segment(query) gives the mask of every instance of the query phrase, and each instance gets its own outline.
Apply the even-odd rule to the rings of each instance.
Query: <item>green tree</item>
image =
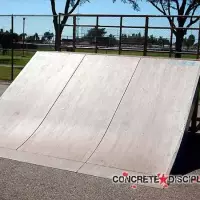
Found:
[[[159,44],[158,43],[157,38],[156,38],[152,35],[151,34],[148,38],[148,42],[153,45]]]
[[[147,0],[145,1],[149,3],[153,6],[162,14],[168,19],[170,26],[174,28],[173,31],[174,36],[175,34],[176,40],[176,45],[175,47],[177,52],[175,56],[175,57],[179,58],[181,57],[181,53],[177,53],[182,51],[182,48],[184,37],[187,34],[187,28],[191,27],[194,24],[199,20],[199,17],[192,17],[198,14],[198,9],[200,6],[200,1],[198,0]],[[131,4],[134,9],[139,11],[139,9],[138,0],[121,0],[122,2]],[[177,22],[174,22],[171,17],[168,16],[172,14],[172,13],[180,16],[176,18]],[[186,17],[188,16],[193,16],[190,18]],[[186,29],[182,29],[181,27],[186,28]],[[114,3],[117,0],[113,0]]]
[[[89,0],[65,0],[65,1],[64,16],[60,23],[60,32],[57,31],[59,30],[58,26],[59,26],[56,8],[56,0],[50,0],[51,6],[53,17],[53,21],[55,32],[56,37],[55,38],[55,50],[58,50],[59,47],[58,42],[61,37],[64,27],[68,19],[68,16],[74,12],[74,11],[77,7],[78,6],[85,3],[85,2],[89,2]],[[60,36],[59,34],[60,33]]]
[[[35,33],[34,35],[35,41],[39,41],[40,39],[39,35],[37,34],[39,33]],[[52,37],[52,33],[54,37],[54,34],[52,32],[51,35]],[[51,38],[51,39],[52,39],[53,38]]]
[[[121,38],[122,36],[122,39],[124,39],[128,38],[127,34],[122,34]]]
[[[40,39],[38,33],[34,33],[36,34],[26,37],[26,41],[29,42],[33,42],[41,40]],[[50,41],[54,35],[54,34],[49,32],[45,32],[43,38],[44,36],[44,40],[46,41]],[[24,35],[22,34],[21,34],[22,36]]]
[[[19,36],[19,38],[22,42],[23,38],[26,38],[27,34],[25,33],[21,33]]]
[[[114,35],[110,34],[108,38],[109,38],[109,42],[107,46],[112,46],[110,47],[117,45],[118,44],[117,40]]]
[[[164,38],[161,36],[157,39],[159,40],[157,41],[159,45],[161,45],[164,49],[165,42]]]
[[[4,54],[8,51],[7,50],[12,48],[12,39],[13,41],[14,42],[18,42],[20,37],[19,36],[17,33],[13,33],[13,34],[8,31],[4,31],[6,32],[0,32],[0,43],[3,49],[2,53]]]
[[[195,41],[195,37],[192,33],[191,36],[190,34],[188,38],[186,37],[184,38],[184,42],[183,43],[187,48],[188,51],[190,47],[194,45]]]
[[[34,36],[27,36],[25,40],[27,41],[25,42],[34,42],[35,41]]]
[[[101,28],[95,29],[97,28],[92,28],[88,30],[87,34],[83,37],[81,39],[82,41],[85,40],[89,41],[91,45],[92,44],[97,43],[98,45],[103,46],[114,46],[119,43],[118,42],[114,35],[110,34],[111,35],[107,36],[106,35],[107,32],[105,28]]]
[[[53,39],[54,35],[54,34],[48,31],[49,32],[45,32],[43,37],[45,41],[49,42]],[[34,35],[34,38],[36,38],[36,35]]]
[[[90,43],[96,42],[97,41],[102,39],[100,38],[103,38],[107,32],[106,32],[105,28],[101,28],[95,29],[97,28],[92,28],[90,29],[89,29],[87,33],[84,37],[86,39],[89,41],[90,41]]]

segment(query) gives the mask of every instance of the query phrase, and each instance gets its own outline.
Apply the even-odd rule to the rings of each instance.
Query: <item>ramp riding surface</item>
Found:
[[[140,62],[131,82],[115,116],[103,140],[92,156],[88,161],[89,164],[84,166],[80,172],[88,172],[92,173],[105,174],[107,170],[125,169],[135,172],[139,172],[143,174],[155,175],[158,173],[170,173],[171,168],[179,148],[182,137],[185,130],[193,99],[199,77],[199,63],[195,63],[191,61],[180,61],[164,59],[143,58]]]
[[[183,136],[187,123],[199,77],[200,62],[163,59],[115,56],[72,54],[42,52],[37,54],[3,95],[0,101],[0,133],[1,141],[0,156],[17,160],[27,162],[99,176],[108,177],[119,174],[124,170],[134,173],[154,175],[158,173],[169,173],[173,164]],[[39,80],[43,80],[38,73],[43,69],[42,76],[48,81],[47,61],[43,65],[33,66],[38,63],[37,56],[46,58],[53,70],[52,61],[54,60],[54,77],[51,72],[50,83],[45,87],[46,81],[37,82],[33,80],[38,76]],[[22,83],[25,76],[29,76],[27,89],[17,95],[15,89],[19,91],[24,88]],[[37,76],[30,72],[35,66],[38,70]],[[29,93],[36,97],[32,99],[27,99]],[[57,69],[63,69],[62,73],[58,73]],[[66,57],[65,62],[58,61]],[[35,107],[34,102],[38,101]],[[21,105],[17,108],[20,101]],[[15,114],[17,111],[20,115]]]
[[[41,153],[45,155],[76,161],[85,162],[90,156],[101,140],[123,96],[134,73],[139,60],[139,58],[133,58],[106,56],[87,55],[79,68],[47,117],[43,123],[34,134],[19,150],[34,153]]]
[[[48,52],[48,53],[37,52],[20,74],[0,98],[0,147],[7,147],[11,149],[15,149],[19,147],[22,143],[28,139],[38,127],[50,109],[69,80],[85,55],[62,54],[52,53]]]

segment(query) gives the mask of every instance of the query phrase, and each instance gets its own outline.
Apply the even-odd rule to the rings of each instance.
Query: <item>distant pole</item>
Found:
[[[149,18],[150,17],[146,16],[145,23],[145,27],[144,40],[145,38],[144,45],[143,56],[147,56],[147,52],[148,42],[148,30],[149,22]]]
[[[119,56],[121,53],[122,47],[121,49],[122,43],[122,32],[123,26],[122,28],[123,24],[123,18],[121,15],[120,20],[120,27],[119,40],[119,47],[118,52]]]
[[[172,57],[173,49],[173,31],[174,27],[173,27],[174,21],[174,17],[172,17],[172,21],[173,23],[171,24],[171,28],[170,41],[170,50],[169,57]]]
[[[73,49],[75,52],[76,46],[76,27],[77,29],[76,24],[77,20],[76,17],[78,16],[74,15],[73,18]]]
[[[99,23],[99,16],[97,16],[96,19],[96,28],[95,26],[96,31],[95,44],[95,53],[99,52],[98,51],[98,39],[97,35]]]
[[[24,55],[24,51],[25,47],[24,49],[25,37],[25,18],[23,18],[23,57]]]
[[[62,38],[61,33],[61,13],[59,13],[58,20],[58,28],[56,36],[57,34],[56,38],[57,36],[57,38],[55,42],[58,43],[56,45],[56,49],[57,51],[61,51],[61,47],[62,41],[61,43]]]
[[[11,50],[11,81],[15,80],[14,79],[14,48],[13,41],[14,37],[13,39],[14,27],[14,18],[12,14],[11,19],[11,32],[12,36],[10,37],[12,37]]]
[[[77,26],[76,33],[78,40],[79,38],[79,26],[80,18],[81,17],[77,16]],[[78,6],[77,15],[81,14],[80,13],[79,10],[80,12],[80,3]]]

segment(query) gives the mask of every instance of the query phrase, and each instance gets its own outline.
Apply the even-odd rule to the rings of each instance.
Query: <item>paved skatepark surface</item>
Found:
[[[62,170],[30,164],[22,162],[0,158],[0,199],[5,200],[34,200],[38,199],[47,200],[118,200],[194,200],[200,200],[200,184],[184,185],[186,184],[178,185],[170,185],[168,189],[159,189],[150,187],[140,186],[136,189],[131,189],[129,184],[113,184],[110,179],[96,177],[79,173],[71,172],[66,170]],[[184,146],[182,154],[183,159],[181,159],[176,170],[177,173],[187,173],[200,175],[200,163],[199,159],[200,155],[200,149],[199,145],[200,141],[200,137],[198,136],[191,135],[191,138]]]
[[[67,171],[50,168],[4,159],[0,159],[0,199],[5,200],[76,200],[163,200],[200,200],[200,188],[199,184],[185,185],[175,185],[171,186],[167,189],[160,189],[142,186],[140,186],[136,189],[131,189],[129,184],[114,184],[108,179],[91,176]],[[200,171],[196,171],[191,173],[200,175]]]
[[[68,83],[68,81],[64,83],[64,81],[58,84],[61,85],[60,88],[64,85],[64,90],[61,89],[58,91],[58,94],[54,96],[59,96],[59,98],[56,98],[56,103],[53,100],[54,104],[51,106],[51,112],[48,112],[48,115],[45,116],[45,120],[41,120],[40,127],[21,145],[19,147],[16,147],[18,145],[18,141],[25,139],[23,137],[16,137],[20,129],[15,129],[16,132],[13,132],[10,135],[8,134],[5,135],[9,135],[5,140],[2,140],[1,146],[3,144],[9,145],[5,147],[8,147],[10,151],[7,150],[3,152],[1,149],[1,153],[3,157],[9,157],[16,160],[20,160],[31,163],[41,164],[41,165],[51,166],[51,167],[68,169],[72,171],[78,171],[73,169],[80,167],[79,163],[81,163],[89,160],[90,158],[92,158],[93,155],[95,155],[96,152],[98,153],[101,152],[101,144],[103,145],[105,150],[107,145],[105,145],[108,140],[109,143],[112,143],[113,140],[109,139],[110,136],[109,128],[108,129],[105,139],[101,144],[99,143],[98,137],[93,139],[92,131],[104,130],[106,126],[106,121],[109,119],[113,111],[115,113],[116,118],[112,117],[112,122],[115,122],[116,119],[117,123],[113,123],[116,128],[118,124],[120,124],[120,118],[125,119],[127,115],[132,117],[131,118],[137,119],[135,117],[128,114],[128,110],[124,112],[127,114],[123,116],[123,112],[121,113],[121,111],[126,109],[126,107],[123,108],[123,105],[130,105],[131,109],[134,109],[134,105],[136,102],[127,102],[129,99],[133,99],[133,97],[130,98],[131,91],[137,92],[137,88],[134,89],[134,78],[137,80],[137,83],[140,81],[141,73],[140,71],[136,71],[138,58],[135,58],[135,63],[132,62],[132,67],[124,69],[124,77],[127,77],[129,75],[129,81],[126,78],[123,78],[123,73],[120,74],[121,79],[119,79],[119,74],[114,71],[119,67],[120,68],[120,64],[117,66],[113,72],[112,69],[113,69],[112,65],[113,61],[112,59],[116,57],[111,57],[107,59],[107,63],[103,71],[100,63],[98,67],[98,62],[95,61],[97,60],[96,56],[93,56],[85,61],[83,57],[79,56],[81,64],[85,64],[85,67],[81,68],[82,70],[76,72],[77,68],[75,67],[74,72],[72,69],[71,73],[73,75],[69,76],[69,78],[72,81]],[[169,100],[169,102],[165,101],[170,109],[170,105],[173,105],[172,100],[176,102],[180,102],[184,95],[187,94],[187,97],[181,105],[180,103],[172,106],[171,108],[172,110],[169,109],[169,112],[179,113],[178,115],[175,115],[177,119],[178,116],[180,121],[182,119],[177,130],[181,130],[178,140],[181,138],[186,126],[187,117],[189,115],[191,104],[195,90],[195,88],[198,80],[198,75],[199,66],[193,66],[193,69],[189,69],[189,66],[192,63],[183,61],[183,62],[176,62],[176,67],[174,67],[175,71],[169,70],[169,77],[163,77],[166,78],[166,83],[168,79],[167,78],[171,78],[172,83],[174,81],[176,83],[177,88],[175,90],[173,85],[169,87],[165,87],[166,91],[164,93],[168,93],[174,90],[174,94],[177,98],[176,91],[179,89],[179,92],[182,89],[177,86],[186,86],[186,84],[190,84],[190,89],[187,90],[183,87],[182,92],[180,92],[179,98],[170,100],[168,97],[165,98]],[[7,165],[21,165],[23,168],[30,167],[31,169],[35,167],[38,168],[39,171],[44,169],[54,173],[54,170],[59,173],[67,174],[68,181],[73,178],[78,180],[82,178],[86,180],[90,179],[88,186],[90,186],[93,183],[94,191],[99,187],[102,187],[102,185],[107,186],[107,189],[111,187],[113,192],[106,195],[112,195],[109,198],[102,198],[102,195],[98,196],[99,192],[94,192],[93,199],[111,199],[115,197],[115,199],[150,199],[149,196],[144,197],[147,194],[142,186],[137,189],[137,192],[130,188],[127,184],[126,186],[119,185],[117,186],[112,184],[112,182],[109,179],[96,178],[97,177],[87,176],[87,175],[73,173],[67,171],[58,170],[14,161],[10,161],[5,159],[1,159],[4,166],[5,163],[11,163]],[[141,87],[143,90],[140,92],[148,96],[148,91],[154,89],[155,91],[149,91],[158,94],[156,97],[159,99],[159,83],[164,79],[159,79],[160,75],[168,73],[167,68],[163,67],[167,64],[160,65],[159,76],[157,72],[155,74],[154,66],[159,64],[156,59],[153,60],[153,64],[149,66],[148,70],[146,70],[147,77],[145,78],[147,82],[146,83],[144,81],[143,86]],[[62,134],[63,130],[67,130],[71,131],[71,129],[76,133],[77,133],[81,140],[85,140],[84,144],[87,143],[81,147],[81,152],[77,154],[76,148],[80,148],[80,144],[76,147],[73,147],[73,144],[76,144],[74,141],[77,141],[77,138],[75,136],[70,138],[71,135],[63,137],[63,134],[60,135],[62,137],[58,140],[55,134],[55,138],[53,134],[59,130]],[[58,165],[54,165],[54,162],[58,161],[53,158],[58,157],[62,155],[62,148],[65,148],[64,144],[62,145],[62,141],[68,139],[71,143],[66,144],[69,145],[74,151],[69,151],[65,149],[66,152],[68,152],[66,156],[72,156],[72,159],[68,157],[65,158],[68,159],[67,162],[64,161],[59,163]],[[83,173],[92,174],[94,173],[95,176],[103,176],[96,172],[101,171],[101,168],[98,167],[94,169],[93,167],[90,167],[92,162],[86,165],[85,170],[84,165],[82,169],[87,171],[89,168],[90,172],[79,171]],[[93,145],[97,139],[97,144],[100,144],[97,147],[100,147],[100,151],[98,151],[98,148],[92,147],[92,149],[97,149],[97,151],[94,153],[93,151],[92,157],[90,153],[88,153],[88,150],[85,153],[82,151],[87,147],[90,147],[90,141],[92,139],[92,142]],[[91,83],[94,83],[95,88],[99,89],[100,94],[104,94],[102,95],[104,99],[101,96],[100,99],[109,103],[105,107],[104,104],[99,105],[99,96],[95,96],[95,91],[93,88],[90,88]],[[73,126],[69,128],[65,125],[66,123],[65,119],[73,124],[77,124],[77,120],[78,120],[78,124],[86,124],[86,130],[83,129],[77,129],[77,127],[73,128]],[[43,100],[46,100],[41,98],[40,104],[35,106],[34,109],[36,110],[35,118],[37,119],[34,121],[33,126],[31,128],[35,126],[35,124],[38,124],[38,118],[42,119],[41,113],[38,108],[38,113],[37,113],[37,108],[42,104]],[[167,153],[173,156],[169,158],[169,160],[164,160],[165,162],[160,167],[161,170],[166,166],[168,168],[174,158],[174,151],[172,147],[172,153]],[[148,105],[153,105],[153,106],[149,106],[152,111],[150,113],[156,108],[163,107],[163,105],[158,104],[158,107],[152,103],[154,103],[154,99],[147,99]],[[142,170],[143,173],[149,173],[155,172],[155,169],[152,166],[151,160],[149,161],[150,164],[144,167],[147,167],[146,169],[153,169],[152,171],[145,171],[145,168]],[[156,81],[151,85],[146,84],[149,83],[148,75],[152,73]],[[91,111],[89,116],[84,116],[84,110],[79,110],[83,108],[82,106],[87,107],[87,111]],[[85,196],[84,199],[92,199],[93,192],[87,189],[88,196]],[[56,118],[53,117],[56,114],[54,110],[61,110],[65,115],[59,115]],[[88,71],[87,68],[89,65],[90,67],[94,65],[94,62],[97,67],[92,70],[91,69],[89,75],[85,72]],[[176,80],[176,72],[181,68],[181,77],[183,78]],[[138,168],[135,166],[140,165],[138,163],[136,165],[126,163],[126,160],[123,161],[127,171],[128,168],[127,166],[132,166]],[[83,93],[76,92],[74,95],[68,91],[79,91],[81,84]],[[132,123],[135,121],[129,122],[130,118],[128,120],[122,121],[122,124],[119,126],[123,128],[124,123]],[[73,199],[72,197],[74,195],[72,191],[72,196],[71,196],[71,192],[69,197],[63,197],[59,199]],[[12,89],[16,87],[14,84],[7,90],[8,93],[10,92],[9,89],[11,90],[11,94],[13,95]],[[26,88],[18,92],[21,92],[21,96],[26,95]],[[29,73],[26,74],[25,70],[20,74],[21,77],[26,77]],[[57,124],[59,122],[60,124],[59,128],[61,128],[60,130],[55,129],[54,123]],[[186,169],[186,172],[194,171],[198,168],[197,166],[193,167],[193,170]],[[97,115],[92,116],[94,110],[98,106],[100,107],[99,110],[95,110]],[[130,60],[128,60],[125,57],[123,62],[126,66],[126,63],[130,63]],[[80,131],[84,133],[84,130],[87,137],[84,138],[83,136],[81,138]],[[111,134],[117,131],[112,129],[112,123],[109,124],[109,127],[111,127]],[[52,128],[55,131],[49,135],[46,135],[45,131],[49,133]],[[64,104],[65,100],[67,99],[67,102],[73,102],[74,104],[67,105],[67,104]],[[101,123],[93,127],[92,125],[98,122],[100,116]],[[48,77],[47,82],[50,84],[53,77]],[[112,156],[108,159],[108,167],[110,167],[110,160],[112,161]],[[14,154],[12,149],[19,148],[20,154],[16,150]],[[110,83],[106,83],[106,79],[109,80],[111,79],[111,83],[112,83],[109,89]],[[97,114],[103,112],[105,110],[107,111],[103,113],[104,118]],[[77,187],[76,182],[71,183],[72,187]],[[78,116],[77,113],[82,113],[82,116],[78,119],[76,118]],[[190,185],[189,188],[196,188],[198,185]],[[177,145],[179,146],[180,141],[176,141],[176,145],[174,145],[176,149]],[[158,192],[158,194],[169,195],[165,192]],[[91,96],[91,102],[90,101],[88,103],[87,96]],[[29,108],[29,105],[22,105],[22,108],[25,107],[26,109]],[[13,136],[16,137],[16,141],[13,142],[11,139]],[[112,171],[103,169],[100,173],[108,171],[113,173]],[[35,89],[35,93],[39,92],[41,88]],[[110,98],[114,96],[116,100],[116,103]],[[169,63],[167,59],[166,61],[169,66],[170,64],[174,66],[174,63]],[[15,122],[15,114],[17,113],[11,114]],[[97,134],[101,140],[102,136],[101,133]],[[61,72],[63,70],[65,63],[61,64],[62,67]],[[112,151],[106,151],[106,154],[110,153],[112,155]],[[78,160],[78,162],[68,162],[72,160]],[[26,127],[26,121],[21,124]],[[44,152],[44,155],[37,155],[41,153],[41,151]],[[46,92],[46,89],[42,88],[44,94]],[[177,188],[176,186],[173,186],[173,190],[176,190]],[[67,107],[68,109],[67,116],[65,111]],[[85,188],[83,187],[81,188],[78,186],[80,191]],[[118,197],[115,194],[119,193],[120,190],[121,195],[118,195]],[[31,63],[26,69],[31,68]],[[141,108],[146,105],[141,103]],[[108,91],[111,91],[111,95],[108,95]],[[88,117],[88,120],[85,121],[82,120]],[[173,140],[173,134],[169,140]],[[52,136],[53,138],[46,139],[47,137]],[[27,83],[26,86],[27,88],[30,87]],[[121,86],[126,85],[127,87],[124,88]],[[52,146],[56,143],[60,145]],[[100,157],[102,160],[103,157],[105,159],[105,156],[102,157],[102,155]],[[86,79],[82,82],[79,80]],[[98,83],[101,82],[100,88]],[[16,99],[17,94],[14,93]],[[23,100],[19,98],[19,102]],[[29,114],[33,111],[29,110]],[[81,157],[82,153],[85,157]],[[76,199],[80,198],[76,195]],[[105,73],[105,68],[108,71]],[[44,108],[44,111],[49,108]],[[176,126],[173,126],[174,129],[176,129]],[[159,132],[156,134],[159,137]],[[45,142],[46,146],[42,145]],[[118,160],[114,159],[115,163]],[[114,75],[110,77],[109,74]],[[21,86],[17,85],[19,89]],[[91,108],[88,110],[90,104]],[[106,177],[111,175],[104,175]],[[123,192],[128,193],[124,195]],[[155,198],[156,193],[153,194]],[[132,103],[133,108],[131,107],[131,103]],[[18,117],[21,113],[17,114]],[[162,129],[158,130],[163,132]],[[160,142],[163,138],[159,139]],[[142,66],[147,65],[145,63]],[[107,77],[103,76],[107,74]],[[68,84],[66,88],[65,84]],[[69,106],[73,107],[69,109]],[[148,116],[151,119],[151,115]],[[59,120],[63,119],[63,122]],[[174,123],[177,124],[177,120]],[[126,130],[125,126],[123,130]],[[127,133],[127,136],[131,135]],[[166,144],[166,148],[169,144]],[[45,155],[48,156],[48,160]],[[118,159],[121,159],[119,155]],[[122,163],[118,162],[118,165]],[[13,172],[15,175],[17,172]],[[57,182],[55,175],[55,181]],[[65,181],[59,184],[63,184]],[[71,187],[68,187],[67,191]],[[152,189],[149,189],[150,193]],[[173,199],[172,195],[170,199]],[[136,75],[133,76],[134,72]],[[47,128],[50,127],[49,131]],[[129,138],[128,141],[132,140]],[[77,76],[78,78],[73,78]],[[6,98],[6,93],[4,93]],[[37,99],[37,94],[35,98]],[[85,100],[84,100],[84,95],[85,95]],[[120,106],[121,106],[121,111],[120,111]],[[62,157],[65,156],[64,153]],[[104,161],[104,166],[106,162]],[[73,177],[74,175],[78,177]],[[71,76],[74,76],[72,79]],[[147,88],[144,87],[147,85]],[[178,108],[177,105],[180,105]],[[7,110],[10,106],[7,107]],[[160,119],[160,116],[157,117]],[[105,124],[103,127],[102,124]],[[148,135],[145,135],[146,138]],[[158,146],[157,149],[160,149]],[[145,151],[142,153],[145,154]],[[119,59],[123,59],[123,57]],[[184,68],[180,66],[184,66]],[[117,99],[119,103],[117,103]],[[10,102],[12,106],[12,102]],[[113,109],[117,107],[117,109]],[[116,110],[120,112],[116,112]],[[180,110],[182,113],[180,114]],[[163,137],[163,133],[161,135]],[[123,146],[121,146],[121,150]],[[184,151],[184,155],[186,155]],[[66,164],[68,168],[66,168]],[[164,168],[165,172],[167,172]],[[42,173],[42,177],[44,174]],[[43,180],[39,180],[39,182]],[[196,197],[199,195],[198,193]],[[52,199],[56,199],[57,197]],[[61,189],[62,187],[58,188]],[[139,68],[142,71],[142,69]],[[55,121],[58,120],[58,122]],[[127,152],[124,152],[126,154]],[[101,166],[101,164],[98,165]],[[157,167],[158,165],[155,165]],[[120,167],[117,166],[120,169]],[[48,177],[45,178],[48,179]],[[154,189],[156,191],[158,190]],[[49,197],[46,197],[48,199]]]

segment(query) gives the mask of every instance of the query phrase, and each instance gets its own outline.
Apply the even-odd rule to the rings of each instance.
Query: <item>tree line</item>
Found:
[[[82,41],[87,40],[90,44],[94,44],[97,43],[98,45],[107,46],[111,47],[119,44],[119,39],[117,38],[112,34],[111,34],[107,36],[106,37],[107,33],[105,28],[101,28],[95,29],[97,28],[93,28],[89,29],[86,35],[81,38]],[[121,39],[122,44],[129,45],[143,45],[145,40],[144,36],[142,36],[140,32],[139,33],[127,34],[122,34]],[[160,46],[164,48],[165,45],[169,45],[170,44],[170,40],[167,38],[161,36],[157,37],[153,36],[155,35],[151,35],[147,38],[149,46],[150,45],[156,45]],[[195,36],[192,34],[187,37],[184,37],[183,41],[183,45],[187,47],[187,50],[195,44]],[[176,43],[173,44],[176,45]]]
[[[199,17],[192,17],[199,14],[200,1],[198,0],[146,0],[142,0],[154,7],[161,15],[165,16],[169,23],[175,36],[176,40],[175,44],[176,52],[175,57],[180,58],[181,56],[182,47],[185,41],[185,39],[184,39],[187,34],[188,30],[188,28],[192,27],[192,25],[199,21]],[[63,11],[64,16],[61,21],[60,29],[60,33],[58,30],[58,14],[56,10],[56,0],[50,0],[52,13],[53,15],[53,22],[55,30],[56,36],[56,40],[57,42],[61,37],[62,33],[67,22],[69,17],[68,16],[73,13],[77,6],[84,4],[84,3],[92,1],[93,0],[65,0],[64,13]],[[121,0],[122,2],[126,4],[130,4],[131,7],[132,5],[133,10],[140,11],[140,5],[141,0]],[[169,16],[173,13],[174,15],[178,15],[178,17],[174,18]],[[56,45],[55,48],[57,51],[59,47]],[[114,4],[118,0],[112,0]],[[60,43],[56,42],[56,44]]]
[[[188,47],[191,44],[192,38],[186,42],[185,37],[187,35],[188,29],[194,24],[199,21],[200,17],[193,17],[199,14],[200,0],[169,0],[165,1],[161,0],[142,0],[144,1],[152,6],[157,9],[157,11],[161,13],[161,15],[165,16],[169,23],[172,29],[174,35],[176,39],[175,46],[176,52],[175,57],[181,58],[182,47],[185,43]],[[87,2],[94,1],[92,0],[65,0],[64,8],[63,13],[64,14],[59,25],[58,14],[59,14],[56,10],[56,0],[50,0],[50,4],[53,16],[53,21],[55,32],[55,50],[58,50],[59,46],[59,40],[61,37],[65,26],[69,18],[69,15],[73,13],[79,5],[81,5]],[[128,3],[132,6],[133,10],[140,11],[140,0],[121,0],[124,4]],[[10,46],[10,42],[9,37],[10,34],[9,31],[0,35],[0,39],[1,41],[3,36],[4,40],[5,41],[1,42],[2,47],[6,45],[6,40],[9,40],[6,46]],[[172,13],[179,16],[174,18],[170,16]],[[115,42],[115,37],[111,36],[113,42]],[[30,42],[33,38],[37,39],[36,35],[30,39]],[[152,42],[159,43],[151,38]],[[118,0],[112,0],[114,4]],[[167,40],[161,40],[166,44]],[[44,37],[43,40],[47,40],[49,39]],[[14,38],[17,35],[13,34],[13,35]]]
[[[3,51],[2,51],[4,55],[6,51],[6,50],[12,48],[12,39],[14,43],[21,42],[23,41],[27,43],[39,43],[41,44],[50,43],[54,37],[54,34],[49,31],[50,32],[46,32],[41,36],[40,36],[36,33],[28,37],[26,33],[22,34],[13,33],[13,36],[10,29],[10,31],[6,31],[4,32],[1,28],[0,33],[0,43],[2,47]],[[97,43],[97,45],[101,46],[112,47],[119,45],[119,38],[112,34],[108,34],[105,28],[90,28],[85,35],[80,38],[77,39],[77,42],[81,42],[86,41],[91,45],[93,45]],[[135,33],[131,34],[122,34],[121,39],[122,46],[123,45],[129,46],[134,45],[143,45],[144,43],[145,38],[140,34],[142,33]],[[156,45],[160,46],[164,48],[165,45],[169,45],[170,43],[169,39],[165,38],[161,36],[159,37],[155,37],[154,35],[150,35],[149,37],[148,35],[148,44],[151,45]],[[187,37],[184,37],[183,44],[183,45],[187,47],[187,50],[195,44],[195,36],[191,34]]]
[[[13,42],[15,47],[16,45],[16,43],[21,42],[34,43],[38,42],[39,43],[49,43],[52,39],[54,36],[54,34],[50,32],[45,32],[41,38],[39,37],[38,33],[36,33],[31,36],[27,36],[27,34],[26,33],[22,34],[12,33],[12,30],[8,31],[3,31],[3,29],[1,29],[0,32],[0,44],[2,49],[3,49],[2,53],[4,54],[8,51],[7,50],[12,48]]]

